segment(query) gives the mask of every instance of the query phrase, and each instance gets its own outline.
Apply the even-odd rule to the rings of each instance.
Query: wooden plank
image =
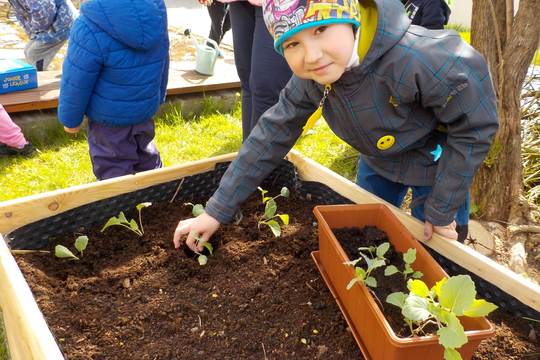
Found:
[[[0,234],[7,234],[22,226],[63,212],[85,204],[90,203],[117,195],[143,189],[158,184],[178,179],[187,176],[207,171],[213,170],[216,162],[222,162],[231,161],[237,154],[233,153],[211,158],[139,173],[72,187],[0,202]]]
[[[10,353],[12,360],[65,360],[36,302],[28,285],[15,260],[11,254],[1,234],[0,235],[0,282],[1,286],[0,307],[2,311]]]
[[[239,88],[240,84],[235,65],[234,60],[228,59],[219,59],[216,63],[215,72],[213,76],[201,75],[195,71],[195,62],[171,62],[169,72],[169,80],[167,90],[167,96],[191,93],[205,92],[216,90]],[[37,88],[3,94],[0,95],[0,102],[9,113],[57,108],[61,75],[61,71],[45,71],[43,72],[38,72],[38,86]]]
[[[452,261],[482,278],[534,309],[540,312],[540,286],[536,285],[503,266],[480,254],[474,250],[458,242],[443,237],[436,234],[428,241],[423,241],[424,224],[407,213],[359,187],[355,184],[312,160],[303,156],[297,152],[291,151],[287,157],[296,165],[299,176],[302,180],[320,182],[330,187],[343,196],[357,203],[385,203],[390,209],[417,239]]]

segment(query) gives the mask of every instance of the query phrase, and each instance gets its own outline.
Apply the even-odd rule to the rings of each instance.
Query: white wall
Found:
[[[449,24],[458,24],[470,28],[471,21],[472,7],[472,0],[453,0],[452,12],[450,16]],[[514,0],[514,10],[517,11],[519,4],[519,0]]]

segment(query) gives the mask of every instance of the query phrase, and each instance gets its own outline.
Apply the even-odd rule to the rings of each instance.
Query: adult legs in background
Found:
[[[426,222],[423,216],[424,208],[423,203],[431,190],[431,186],[409,186],[391,181],[381,176],[369,167],[364,160],[360,157],[356,179],[356,184],[366,190],[399,208],[402,204],[405,196],[410,187],[412,191],[411,215],[423,222]],[[458,241],[463,242],[468,236],[469,211],[470,205],[470,197],[469,193],[460,208],[456,214],[455,220],[457,225]]]
[[[26,45],[24,49],[24,52],[27,62],[31,65],[36,67],[37,71],[45,71],[57,53],[59,51],[66,41],[61,41],[53,43],[48,43],[48,44],[40,42],[34,40],[30,40]]]
[[[215,0],[211,5],[207,7],[209,15],[211,19],[211,27],[210,32],[208,37],[213,40],[219,45],[221,42],[226,32],[230,30],[231,28],[230,16],[228,10],[228,4],[222,3]]]
[[[92,121],[88,121],[88,139],[90,156],[94,173],[98,180],[103,180],[144,171],[163,167],[159,152],[155,146],[153,140],[155,135],[153,118],[141,123],[133,126],[121,127],[115,128],[98,124]]]
[[[233,35],[233,44],[236,67],[241,84],[242,94],[242,123],[243,139],[245,140],[263,113],[277,102],[281,91],[292,76],[292,72],[284,58],[273,48],[273,39],[265,25],[262,14],[262,8],[251,4],[247,1],[230,2],[230,11]]]

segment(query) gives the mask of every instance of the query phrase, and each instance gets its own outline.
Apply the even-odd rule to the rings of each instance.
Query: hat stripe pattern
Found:
[[[294,34],[306,28],[324,24],[341,23],[351,23],[357,27],[359,26],[359,20],[360,16],[356,0],[263,0],[263,14],[266,25],[273,37],[275,42],[274,46],[278,52],[282,53],[281,43]]]

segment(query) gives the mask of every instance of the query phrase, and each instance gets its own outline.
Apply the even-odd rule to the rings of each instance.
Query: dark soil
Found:
[[[62,244],[74,251],[73,242],[79,234],[65,233],[50,241],[48,248],[52,253],[17,255],[17,260],[66,358],[70,360],[124,360],[223,359],[240,360],[249,359],[344,360],[363,359],[357,345],[310,255],[317,247],[317,230],[312,209],[315,204],[294,197],[277,199],[278,213],[290,215],[291,224],[282,228],[282,236],[276,239],[268,228],[258,229],[257,222],[265,211],[258,191],[241,207],[244,217],[240,224],[221,226],[211,240],[215,249],[207,265],[201,266],[182,249],[173,249],[172,236],[179,219],[190,217],[191,206],[156,204],[141,210],[145,234],[141,237],[122,227],[114,226],[101,233],[102,223],[85,233],[91,241],[80,262],[58,259],[52,254],[55,245]],[[474,360],[523,359],[526,354],[540,353],[540,344],[531,338],[533,333],[540,334],[540,326],[497,311],[488,317],[498,330],[495,337],[482,343]],[[126,213],[127,219],[139,219],[136,211]],[[277,195],[279,190],[268,188],[270,197]],[[537,355],[525,359],[539,360]],[[203,203],[208,199],[194,199]]]

